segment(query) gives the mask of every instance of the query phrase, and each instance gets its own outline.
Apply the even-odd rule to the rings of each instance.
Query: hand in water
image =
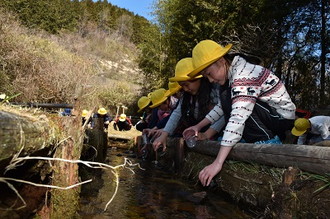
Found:
[[[216,162],[213,162],[212,164],[205,167],[199,174],[199,178],[203,186],[209,186],[210,183],[214,176],[220,172],[223,166]]]
[[[166,149],[166,145],[167,135],[164,133],[163,132],[160,136],[153,141],[153,147],[154,151],[156,151],[161,147],[163,147],[163,151],[167,150]]]

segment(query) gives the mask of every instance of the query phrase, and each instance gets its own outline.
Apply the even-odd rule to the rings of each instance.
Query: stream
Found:
[[[136,158],[132,152],[114,147],[107,150],[107,158],[105,163],[114,166],[124,163],[124,157],[128,157],[132,163],[140,163],[145,170],[141,169],[136,166],[132,167],[133,172],[126,168],[120,168],[119,172],[119,185],[117,194],[104,212],[104,208],[114,193],[116,185],[114,175],[108,170],[83,169],[83,180],[92,178],[93,182],[82,186],[80,204],[80,208],[77,218],[87,219],[94,218],[100,219],[105,218],[132,218],[136,219],[143,218],[153,218],[157,219],[174,218],[249,218],[253,217],[240,210],[238,206],[230,203],[220,196],[207,191],[203,191],[201,186],[194,185],[190,182],[179,179],[172,173],[167,173],[152,162],[146,162]]]

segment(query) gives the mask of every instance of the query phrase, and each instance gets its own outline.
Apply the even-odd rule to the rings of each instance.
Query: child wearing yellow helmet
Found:
[[[121,114],[120,115],[120,116],[116,118],[113,125],[114,125],[114,129],[116,130],[123,131],[129,131],[131,129],[132,125],[131,120],[126,116],[127,115],[123,113]]]
[[[293,135],[298,136],[298,139],[297,144],[301,145],[304,144],[315,144],[326,140],[330,140],[330,136],[329,138],[330,132],[329,130],[330,126],[330,117],[328,116],[315,116],[308,119],[304,118],[299,118],[295,120],[293,130],[292,128],[291,132]]]
[[[293,126],[296,108],[283,84],[277,76],[269,70],[257,64],[250,63],[247,57],[240,54],[227,54],[233,45],[230,44],[224,47],[217,43],[211,40],[203,40],[196,45],[192,52],[193,62],[196,70],[188,76],[202,75],[208,78],[210,82],[221,85],[221,93],[220,95],[222,107],[218,112],[218,116],[225,115],[227,123],[221,143],[221,146],[217,158],[213,163],[202,170],[199,175],[199,179],[204,186],[209,185],[213,177],[221,171],[224,162],[232,147],[242,138],[249,143],[280,143],[285,137],[286,130],[290,130]]]
[[[186,58],[182,59],[176,64],[175,76],[169,79],[171,81],[176,81],[182,87],[183,93],[178,105],[172,113],[160,136],[154,140],[153,145],[155,151],[161,146],[166,147],[166,140],[169,135],[182,135],[183,128],[186,128],[197,124],[205,119],[212,120],[210,113],[215,106],[219,104],[218,85],[212,85],[206,78],[202,78],[202,76],[190,77],[187,75],[194,70],[191,56]],[[224,126],[224,118],[215,120],[211,126],[203,126],[205,132],[198,137],[198,140],[209,139],[221,131]]]
[[[107,110],[103,107],[102,107],[98,109],[97,114],[96,112],[93,116],[92,125],[93,128],[95,125],[95,120],[97,119],[101,119],[103,120],[104,128],[106,132],[108,131],[108,127],[110,123],[112,120],[112,119]]]

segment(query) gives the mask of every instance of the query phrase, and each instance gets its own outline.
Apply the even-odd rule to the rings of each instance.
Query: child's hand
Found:
[[[166,147],[167,133],[165,132],[163,132],[160,136],[153,141],[153,147],[154,151],[156,151],[161,147],[163,147],[163,151],[167,150],[166,149]]]
[[[195,126],[192,126],[188,128],[183,131],[183,138],[186,139],[193,136],[198,136],[199,129]]]

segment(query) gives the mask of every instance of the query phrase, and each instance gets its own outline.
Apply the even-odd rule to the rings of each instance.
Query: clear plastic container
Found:
[[[192,148],[196,146],[196,142],[197,140],[196,136],[192,136],[185,140],[186,142],[187,147]]]

